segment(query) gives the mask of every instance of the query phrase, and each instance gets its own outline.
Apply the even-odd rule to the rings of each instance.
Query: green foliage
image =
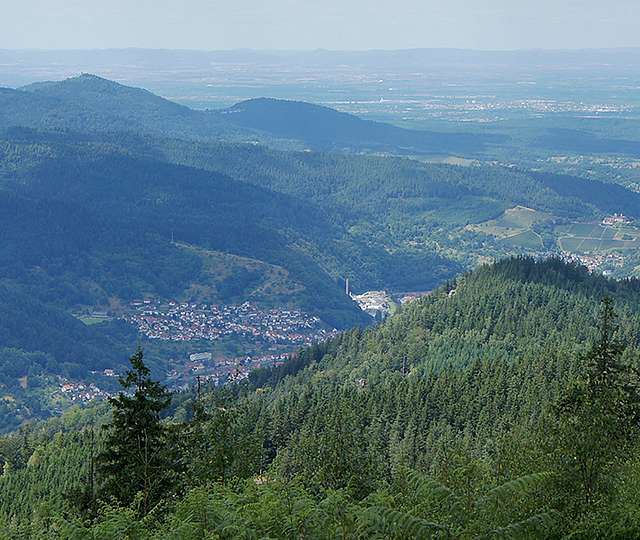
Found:
[[[187,462],[184,481],[187,486],[194,487],[212,482],[218,482],[224,485],[231,480],[248,477],[259,472],[262,454],[262,441],[258,434],[253,433],[256,419],[255,408],[248,404],[236,404],[224,395],[224,391],[204,397],[198,396],[193,405],[194,411],[191,421],[186,425],[182,434],[183,451]]]
[[[605,299],[602,306],[598,339],[581,360],[587,369],[567,390],[555,406],[555,421],[552,442],[560,469],[559,483],[570,499],[566,506],[577,505],[577,511],[605,501],[613,486],[617,475],[628,459],[630,450],[634,447],[638,437],[638,423],[640,419],[640,380],[636,367],[623,362],[624,347],[616,335],[615,316],[611,300]]]
[[[160,415],[170,404],[170,395],[164,387],[150,378],[150,372],[144,363],[142,349],[138,350],[130,359],[132,368],[119,380],[125,392],[109,400],[113,410],[111,422],[104,427],[107,433],[104,442],[104,449],[98,457],[98,471],[101,478],[100,497],[106,500],[112,498],[120,504],[132,504],[139,494],[139,512],[145,516],[171,489],[180,470],[172,454],[170,429],[161,422]]]
[[[636,537],[639,531],[638,496],[636,366],[640,287],[636,281],[615,282],[558,260],[513,259],[482,268],[407,306],[375,329],[349,331],[324,344],[302,351],[289,365],[256,373],[244,384],[183,399],[184,424],[158,418],[167,397],[149,377],[137,354],[127,383],[154,389],[145,414],[133,415],[137,394],[122,396],[113,405],[127,403],[121,419],[148,418],[158,436],[158,448],[172,448],[157,463],[160,471],[184,470],[158,489],[145,505],[145,489],[133,484],[139,462],[126,467],[127,475],[117,479],[126,489],[114,502],[81,516],[60,490],[85,483],[91,462],[89,433],[72,428],[44,444],[34,437],[0,439],[0,445],[12,466],[0,480],[7,493],[1,500],[0,512],[12,531],[46,531],[64,538],[118,537],[125,528],[131,538],[151,539],[162,538],[555,538]],[[114,437],[118,430],[109,429],[97,445],[129,459],[122,443],[136,438]],[[38,480],[38,475],[64,457],[75,460],[72,471],[56,470]],[[605,294],[615,299],[618,318],[613,320],[612,303],[599,301]]]

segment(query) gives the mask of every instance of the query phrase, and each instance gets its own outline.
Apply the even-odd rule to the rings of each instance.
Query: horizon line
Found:
[[[417,52],[421,51],[440,52],[508,53],[527,52],[591,52],[640,51],[640,46],[596,47],[554,48],[537,47],[502,49],[467,48],[461,47],[424,47],[390,48],[342,49],[334,49],[321,47],[315,48],[303,48],[299,49],[293,48],[227,48],[212,49],[152,47],[114,47],[42,48],[38,47],[28,48],[20,48],[0,47],[0,52],[49,52],[53,53],[74,52],[148,51],[159,52],[223,53],[241,52],[260,53],[364,53],[397,52]]]

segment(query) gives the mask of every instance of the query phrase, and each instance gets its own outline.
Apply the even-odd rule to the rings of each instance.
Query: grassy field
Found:
[[[544,246],[542,239],[537,233],[530,229],[529,229],[515,235],[501,239],[502,243],[514,246],[515,247],[521,247],[531,249],[536,249],[543,248]]]
[[[76,315],[77,320],[78,319],[86,325],[91,326],[103,323],[112,319],[108,317],[99,317],[88,315]]]
[[[521,206],[516,206],[505,211],[499,218],[480,223],[467,226],[467,229],[473,231],[492,236],[511,246],[535,249],[543,247],[543,242],[539,235],[533,230],[533,226],[539,223],[543,223],[549,221],[552,217],[548,214],[529,208]]]
[[[599,223],[586,224],[581,222],[576,224],[564,225],[556,228],[559,247],[564,251],[575,253],[587,253],[602,252],[617,249],[640,249],[640,230],[630,225],[606,226]]]
[[[202,283],[192,285],[184,294],[185,298],[208,302],[215,301],[233,302],[246,299],[266,304],[274,303],[281,304],[295,303],[296,296],[304,290],[303,286],[290,278],[288,271],[279,266],[272,265],[253,259],[204,249],[183,243],[176,243],[176,247],[196,253],[203,260],[203,270]],[[237,283],[231,283],[237,277]]]

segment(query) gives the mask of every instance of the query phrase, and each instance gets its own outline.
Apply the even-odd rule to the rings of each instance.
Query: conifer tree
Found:
[[[616,317],[611,299],[604,299],[602,305],[599,326],[599,336],[583,359],[587,372],[573,384],[555,406],[556,424],[556,453],[561,471],[560,480],[570,497],[579,493],[578,506],[587,506],[604,498],[617,471],[627,459],[630,447],[637,437],[640,418],[640,382],[637,371],[633,366],[622,361],[624,346],[616,336]]]
[[[124,391],[116,397],[109,400],[112,407],[112,422],[104,427],[107,431],[104,450],[98,457],[99,472],[103,481],[101,488],[103,498],[113,498],[120,503],[129,504],[138,496],[140,501],[139,510],[142,514],[146,514],[172,489],[176,476],[175,466],[176,462],[172,453],[169,430],[161,421],[160,415],[170,404],[171,396],[164,386],[151,378],[150,371],[143,361],[143,351],[139,348],[130,359],[131,368],[119,381]]]

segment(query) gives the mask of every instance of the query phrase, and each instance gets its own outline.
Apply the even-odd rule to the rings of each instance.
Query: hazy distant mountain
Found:
[[[0,121],[6,126],[24,126],[49,129],[64,129],[78,131],[127,131],[177,136],[211,138],[234,135],[238,130],[225,122],[224,118],[201,111],[196,111],[164,99],[142,89],[129,87],[92,75],[86,74],[63,81],[36,83],[17,90],[3,89],[0,95]]]
[[[243,127],[267,132],[278,137],[300,140],[312,146],[334,149],[344,147],[356,150],[362,149],[403,152],[429,153],[464,152],[472,153],[481,150],[487,142],[500,140],[496,137],[491,137],[459,133],[439,133],[405,129],[384,123],[365,120],[353,115],[337,111],[333,109],[304,102],[260,98],[241,102],[221,113],[229,122]]]
[[[107,69],[112,73],[134,73],[144,67],[160,70],[171,68],[209,69],[212,65],[240,65],[262,67],[266,70],[275,65],[287,65],[294,70],[300,67],[311,68],[349,66],[353,69],[392,69],[399,72],[420,69],[443,69],[454,72],[462,66],[475,71],[486,70],[488,66],[521,71],[541,70],[565,66],[579,69],[600,66],[607,70],[637,66],[640,55],[640,48],[591,49],[579,50],[532,50],[490,51],[455,49],[424,49],[345,51],[320,49],[308,51],[282,50],[239,50],[217,51],[143,49],[130,48],[126,49],[80,50],[0,50],[0,62],[15,69],[41,67],[58,74],[79,69]]]
[[[482,150],[487,142],[496,141],[494,137],[466,134],[428,132],[404,129],[387,124],[365,120],[329,108],[301,102],[266,99],[248,100],[223,111],[208,111],[194,110],[162,98],[142,89],[130,87],[89,74],[85,74],[62,81],[35,83],[19,89],[2,89],[0,96],[0,125],[81,131],[117,132],[122,131],[186,138],[258,141],[282,146],[284,139],[323,149],[371,150],[404,153],[410,152],[427,153],[460,152],[472,153]]]

